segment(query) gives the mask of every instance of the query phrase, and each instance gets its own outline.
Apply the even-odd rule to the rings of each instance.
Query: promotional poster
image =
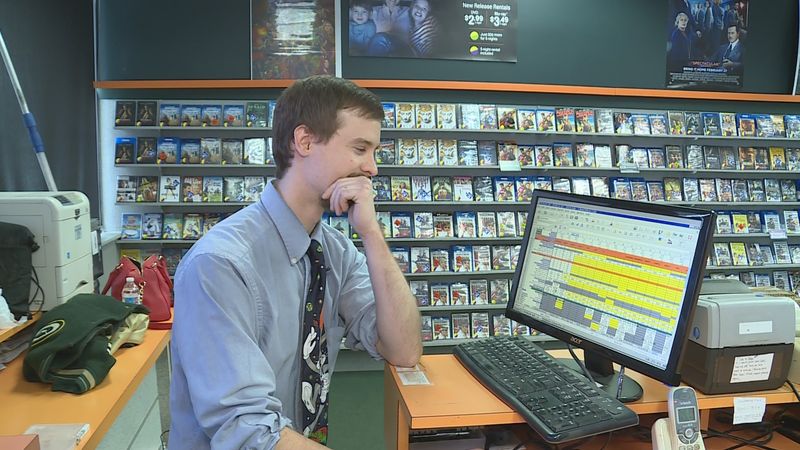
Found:
[[[747,49],[749,0],[671,0],[669,16],[668,15],[666,82],[666,88],[729,91],[741,90]]]
[[[349,56],[360,56],[472,60],[517,62],[516,30],[517,26],[517,0],[472,1],[466,0],[348,0],[348,14]]]
[[[252,28],[251,71],[251,79],[298,79],[313,75],[334,74],[336,49],[335,40],[335,17],[334,0],[252,0],[251,5]]]

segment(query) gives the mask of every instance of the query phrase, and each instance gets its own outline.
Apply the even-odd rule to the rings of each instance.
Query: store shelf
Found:
[[[420,312],[429,312],[433,313],[438,312],[450,312],[469,311],[476,312],[474,311],[499,310],[505,310],[508,304],[479,304],[477,305],[457,305],[435,306],[419,306],[418,308]]]
[[[271,131],[273,127],[236,127],[214,126],[201,127],[181,126],[115,126],[114,130],[133,131],[203,131],[229,131],[233,132],[242,131]]]
[[[515,270],[494,270],[490,271],[483,271],[461,272],[435,272],[413,273],[406,273],[404,274],[406,278],[433,278],[446,277],[453,278],[457,277],[486,276],[505,275],[514,274]]]
[[[758,265],[754,266],[750,265],[746,266],[706,266],[706,271],[720,272],[721,271],[733,271],[737,272],[750,271],[762,271],[785,270],[800,270],[800,264],[766,264],[762,265]]]

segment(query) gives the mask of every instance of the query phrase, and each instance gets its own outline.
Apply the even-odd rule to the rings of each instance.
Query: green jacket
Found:
[[[80,393],[90,390],[102,381],[116,361],[110,350],[110,337],[130,314],[138,313],[147,314],[148,310],[144,306],[124,304],[111,297],[91,294],[79,294],[67,302],[56,307],[44,314],[37,325],[31,345],[23,363],[23,374],[26,380],[53,383],[52,390]]]

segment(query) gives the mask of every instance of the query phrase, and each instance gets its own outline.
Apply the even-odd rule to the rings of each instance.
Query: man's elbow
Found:
[[[418,364],[422,354],[422,347],[421,342],[417,342],[413,345],[409,346],[410,347],[400,354],[394,356],[390,361],[393,365],[403,367],[413,367]]]

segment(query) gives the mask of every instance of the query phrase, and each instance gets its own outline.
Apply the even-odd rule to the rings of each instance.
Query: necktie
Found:
[[[327,418],[327,397],[329,381],[327,346],[323,313],[323,309],[325,286],[325,263],[321,244],[312,238],[307,254],[311,265],[309,289],[304,307],[303,325],[302,334],[304,338],[302,344],[301,381],[301,396],[303,412],[303,432],[304,436],[326,446],[328,433]]]
[[[724,55],[724,58],[727,59],[730,55],[732,51],[733,47],[733,44],[729,44],[729,45]]]

